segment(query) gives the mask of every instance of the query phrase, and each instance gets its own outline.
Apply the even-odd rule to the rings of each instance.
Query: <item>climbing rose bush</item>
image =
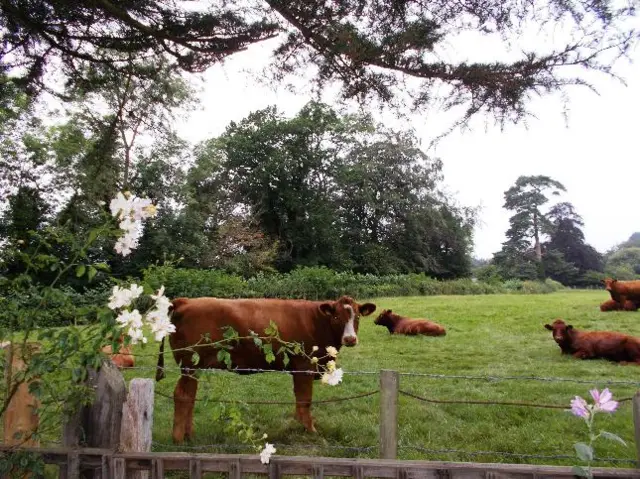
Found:
[[[164,294],[164,285],[154,294],[147,295],[153,302],[152,306],[142,313],[134,305],[143,296],[144,288],[134,283],[126,287],[114,286],[107,306],[118,315],[115,321],[130,339],[130,344],[148,343],[143,329],[146,325],[152,333],[155,341],[160,341],[174,331],[175,327],[171,322],[169,312],[171,301]],[[129,192],[119,193],[110,203],[111,214],[119,223],[119,227],[123,234],[117,239],[114,250],[125,258],[137,247],[144,228],[143,221],[156,215],[158,210],[149,199],[137,197]],[[342,382],[344,371],[337,367],[334,359],[328,361],[321,378],[323,384],[334,386]],[[256,440],[249,434],[244,434],[259,451],[261,462],[267,465],[276,450],[273,444],[266,442],[264,447],[256,446]],[[315,356],[310,357],[311,363],[318,367],[318,360],[326,357],[337,358],[338,350],[330,345],[326,350],[326,355],[320,358]],[[249,426],[240,421],[236,424],[238,429],[251,430]],[[318,352],[318,346],[313,346],[312,353]],[[260,439],[264,441],[267,437],[265,433]],[[197,351],[193,355],[197,357]]]

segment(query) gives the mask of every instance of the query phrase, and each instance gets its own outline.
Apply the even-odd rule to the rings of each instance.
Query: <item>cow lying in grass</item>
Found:
[[[630,281],[620,281],[611,278],[607,278],[603,280],[606,290],[610,293],[611,299],[619,303],[620,305],[624,305],[627,300],[633,301],[636,305],[640,304],[640,280]]]
[[[578,331],[571,324],[567,325],[562,319],[557,319],[550,325],[545,323],[545,328],[553,332],[553,338],[559,346],[563,354],[569,354],[578,359],[593,359],[600,358],[622,363],[633,363],[640,364],[640,339],[622,333],[605,331]]]
[[[390,334],[419,335],[436,336],[441,336],[446,335],[446,331],[444,327],[434,322],[423,319],[415,319],[403,317],[392,312],[392,310],[384,310],[376,319],[374,322],[376,325],[385,326],[389,330]]]
[[[628,300],[627,299],[623,305],[614,300],[608,300],[601,304],[600,307],[601,312],[620,311],[637,311],[638,307],[637,304],[632,301]]]
[[[118,353],[113,354],[112,347],[111,345],[107,345],[102,348],[102,352],[106,354],[115,365],[120,369],[134,367],[135,363],[134,357],[131,353],[131,348],[122,344],[124,340],[123,336],[120,336],[118,340],[119,348]]]

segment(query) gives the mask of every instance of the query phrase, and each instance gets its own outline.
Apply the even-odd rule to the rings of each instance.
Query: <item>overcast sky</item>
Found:
[[[602,252],[626,239],[635,231],[640,231],[640,151],[640,66],[623,62],[618,70],[626,78],[627,86],[609,79],[598,82],[599,96],[585,88],[572,87],[568,90],[569,108],[567,122],[562,114],[563,102],[558,94],[531,101],[531,106],[537,117],[528,120],[527,125],[508,125],[504,131],[481,119],[475,123],[472,131],[454,131],[426,153],[443,159],[445,186],[464,205],[481,206],[480,225],[476,228],[474,255],[487,258],[500,249],[508,224],[509,212],[503,209],[503,192],[511,186],[520,175],[548,175],[564,184],[568,193],[561,199],[572,202],[585,221],[586,240]],[[269,45],[263,44],[252,48],[209,70],[203,75],[200,109],[192,114],[180,127],[180,133],[187,139],[195,142],[221,134],[229,121],[239,121],[252,111],[275,104],[288,115],[294,115],[311,97],[310,93],[293,93],[283,88],[266,87],[260,80],[260,68],[268,61]],[[413,116],[406,122],[384,112],[377,117],[393,128],[413,127],[426,149],[433,139],[450,125],[454,117],[437,112]],[[491,56],[497,45],[464,38],[449,58],[496,59]],[[640,51],[631,56],[640,61]]]

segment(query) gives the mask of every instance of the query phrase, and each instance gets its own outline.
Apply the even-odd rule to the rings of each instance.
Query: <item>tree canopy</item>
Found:
[[[567,189],[558,181],[543,175],[519,177],[513,186],[506,191],[504,207],[516,213],[510,218],[510,227],[506,233],[507,239],[501,250],[494,255],[492,269],[487,271],[494,272],[505,278],[534,279],[548,277],[567,285],[591,285],[598,282],[604,267],[602,255],[586,242],[582,228],[584,224],[582,219],[570,202],[559,202],[547,208],[543,208],[550,200],[550,196],[556,196]]]
[[[584,84],[586,79],[568,66],[611,73],[612,60],[631,49],[639,37],[631,25],[637,9],[609,0],[548,0],[541,2],[521,2],[514,0],[488,0],[460,2],[448,0],[281,0],[233,2],[187,2],[175,0],[70,2],[58,0],[1,0],[0,13],[3,41],[0,47],[1,67],[16,77],[29,93],[52,87],[49,76],[66,79],[65,87],[89,79],[87,65],[145,76],[149,71],[137,68],[136,63],[163,56],[185,71],[199,72],[256,43],[278,37],[272,65],[277,77],[308,71],[313,65],[318,86],[335,80],[341,83],[343,97],[363,100],[376,97],[388,102],[396,96],[399,78],[416,78],[418,86],[411,99],[415,107],[425,106],[436,97],[442,99],[446,107],[466,105],[466,118],[480,112],[491,113],[499,120],[522,118],[531,95],[557,90],[571,84]],[[459,32],[471,31],[500,37],[505,45],[529,28],[550,28],[562,26],[564,40],[554,49],[537,53],[525,52],[513,60],[493,60],[443,61],[437,48],[450,42]],[[442,97],[437,89],[443,82],[450,88]]]
[[[113,253],[113,245],[98,244],[88,252],[97,260],[109,263],[115,275],[139,274],[144,267],[169,257],[182,258],[181,266],[197,268],[217,268],[248,276],[264,271],[289,271],[299,266],[327,266],[336,270],[378,274],[422,272],[442,279],[468,275],[475,210],[459,205],[442,192],[442,162],[423,153],[413,132],[392,131],[374,122],[370,115],[341,115],[324,103],[311,102],[289,119],[274,107],[253,112],[239,122],[231,122],[224,133],[188,149],[162,119],[172,115],[172,101],[142,115],[137,107],[166,84],[173,86],[168,97],[189,94],[167,74],[154,85],[132,82],[129,91],[108,78],[103,89],[82,98],[68,122],[48,127],[37,125],[39,157],[45,158],[47,181],[32,166],[30,156],[18,155],[15,160],[27,173],[20,187],[7,190],[6,212],[0,216],[0,233],[27,240],[27,231],[47,226],[66,225],[75,232],[89,231],[107,211],[109,199],[124,187],[146,194],[160,206],[157,217],[149,221],[134,253],[124,262]],[[138,145],[137,131],[148,129],[154,143]],[[95,104],[111,94],[102,111],[96,112]],[[13,174],[13,163],[6,164],[6,174]]]

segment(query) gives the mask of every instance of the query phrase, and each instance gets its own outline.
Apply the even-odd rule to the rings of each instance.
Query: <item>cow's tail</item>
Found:
[[[164,348],[165,338],[163,337],[161,341],[157,365],[156,376],[156,381],[159,381],[165,377],[164,364]]]

